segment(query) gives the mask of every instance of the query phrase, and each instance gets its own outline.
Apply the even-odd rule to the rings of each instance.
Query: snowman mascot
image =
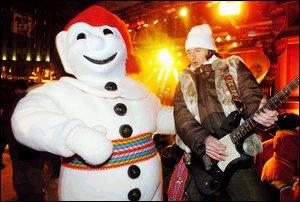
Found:
[[[163,107],[158,99],[143,85],[125,75],[134,68],[133,50],[129,34],[124,23],[117,16],[97,5],[93,5],[80,13],[68,23],[64,30],[56,35],[56,46],[65,71],[76,77],[63,77],[59,80],[47,83],[29,92],[18,104],[13,114],[12,119],[13,132],[17,140],[23,144],[37,150],[50,152],[62,156],[62,163],[59,184],[59,200],[65,200],[154,200],[162,200],[162,179],[161,160],[154,143],[152,137],[155,132],[162,134],[175,134],[172,107]]]

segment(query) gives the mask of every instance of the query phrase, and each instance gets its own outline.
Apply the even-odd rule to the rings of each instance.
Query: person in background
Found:
[[[0,141],[1,161],[1,169],[3,169],[5,168],[5,164],[3,162],[3,154],[8,143],[7,140],[7,132],[9,129],[8,125],[5,123],[7,123],[5,120],[5,113],[3,113],[7,110],[10,101],[13,96],[12,92],[13,92],[12,82],[0,79],[0,123],[0,135],[1,141]]]
[[[43,160],[43,153],[32,149],[25,146],[19,143],[15,138],[12,131],[10,119],[17,103],[22,98],[26,95],[29,86],[26,80],[17,80],[15,83],[15,87],[12,96],[3,112],[4,125],[8,127],[5,134],[9,147],[9,154],[12,161],[13,188],[15,189],[18,199],[22,201],[44,201],[45,191],[44,193],[45,183],[43,173],[43,169],[44,165]]]
[[[216,52],[216,48],[212,34],[212,30],[208,24],[202,24],[192,28],[188,34],[185,44],[185,49],[190,65],[181,74],[174,96],[174,114],[176,131],[182,142],[178,142],[185,151],[191,150],[191,156],[195,155],[199,155],[205,152],[207,156],[214,160],[221,161],[228,157],[228,151],[225,144],[220,143],[220,128],[222,123],[229,114],[234,111],[239,111],[244,120],[248,118],[266,102],[266,96],[262,93],[254,76],[239,57],[233,56],[224,59]],[[252,162],[253,159],[249,157],[241,168],[234,173],[226,189],[209,195],[205,195],[199,192],[195,178],[190,172],[187,181],[183,200],[196,200],[203,201],[212,200],[217,201],[224,200],[245,201],[243,200],[262,201],[269,200],[268,195],[258,177]],[[254,114],[254,120],[258,123],[265,127],[271,126],[277,119],[278,111],[265,109],[263,112]],[[252,156],[261,151],[261,142],[258,136],[255,134],[245,139],[244,143],[249,150],[244,152]],[[226,71],[230,74],[236,87],[237,92],[231,92],[227,86],[224,75]],[[187,166],[196,162],[190,162],[186,159]],[[236,100],[237,96],[241,100]]]
[[[283,113],[278,116],[278,121],[276,122],[276,126],[277,130],[275,134],[274,138],[263,142],[263,145],[271,143],[271,148],[267,147],[263,152],[256,155],[255,158],[255,162],[258,169],[262,168],[261,169],[261,180],[267,187],[271,197],[272,201],[279,201],[282,196],[285,198],[289,197],[290,198],[283,201],[299,201],[293,196],[297,191],[296,186],[293,187],[294,183],[298,183],[297,178],[299,181],[299,121],[299,117],[297,114],[289,113]],[[265,156],[269,156],[269,158],[264,158]],[[287,193],[283,194],[283,192],[289,192]],[[299,186],[298,191],[299,193]],[[299,200],[299,194],[298,197]]]
[[[5,168],[5,164],[3,162],[3,154],[5,150],[6,144],[7,146],[7,141],[5,137],[4,122],[2,118],[2,108],[0,112],[1,113],[0,116],[0,138],[1,136],[0,148],[1,156],[0,169],[4,169]]]

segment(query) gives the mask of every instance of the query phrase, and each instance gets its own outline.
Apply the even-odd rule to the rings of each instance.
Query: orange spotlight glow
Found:
[[[225,1],[223,1],[219,3],[219,11],[220,15],[236,15],[240,14],[241,10],[241,2],[237,2],[229,1],[231,2]]]
[[[139,48],[135,50],[135,54],[141,58],[141,69],[140,76],[135,78],[134,75],[132,78],[136,79],[144,83],[150,91],[157,95],[161,100],[163,104],[169,105],[175,92],[176,86],[178,82],[178,78],[181,72],[185,67],[188,62],[186,57],[184,57],[184,52],[183,48],[170,38],[167,33],[161,32],[160,35],[156,35],[145,40],[142,40],[142,44]],[[153,31],[150,28],[148,31],[149,32]],[[151,25],[153,25],[153,21],[151,21]],[[156,44],[154,45],[148,45],[150,44]]]
[[[173,74],[176,81],[177,83],[179,79],[179,74],[177,69],[174,68],[173,70]]]
[[[290,113],[293,113],[299,115],[299,107],[298,109],[294,109],[290,110]]]
[[[182,7],[184,8],[181,8],[179,14],[181,15],[179,16],[185,17],[187,15],[188,11],[186,7]]]

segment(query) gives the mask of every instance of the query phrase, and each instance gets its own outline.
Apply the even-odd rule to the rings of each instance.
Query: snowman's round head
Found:
[[[66,72],[75,75],[75,77],[81,80],[90,79],[95,79],[107,76],[109,74],[115,74],[116,77],[125,75],[126,73],[137,72],[138,70],[133,54],[133,49],[129,33],[125,24],[122,20],[115,15],[101,7],[96,5],[93,5],[80,13],[71,20],[64,29],[64,30],[57,34],[56,39],[56,46],[63,65]]]

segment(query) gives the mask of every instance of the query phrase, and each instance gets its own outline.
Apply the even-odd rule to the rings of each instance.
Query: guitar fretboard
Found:
[[[299,75],[294,79],[274,96],[262,107],[258,110],[252,115],[241,125],[232,131],[230,135],[231,139],[233,143],[237,143],[240,139],[246,135],[254,128],[259,124],[253,119],[255,113],[259,113],[263,111],[263,110],[267,108],[268,109],[274,110],[281,105],[283,100],[287,98],[299,84]]]

